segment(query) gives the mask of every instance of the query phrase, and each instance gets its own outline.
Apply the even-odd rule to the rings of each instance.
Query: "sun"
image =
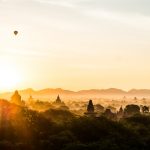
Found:
[[[1,71],[0,74],[0,90],[10,90],[15,88],[21,81],[21,76],[18,69],[12,64],[5,63],[1,63],[0,66]]]

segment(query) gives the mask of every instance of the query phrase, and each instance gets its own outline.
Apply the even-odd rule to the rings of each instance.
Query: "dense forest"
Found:
[[[42,149],[51,150],[113,150],[144,150],[149,149],[150,145],[150,116],[138,114],[128,118],[124,118],[118,121],[113,121],[108,119],[103,116],[99,117],[85,117],[87,116],[80,117],[75,115],[68,110],[51,109],[41,112],[29,109],[29,108],[16,105],[4,100],[0,100],[0,149],[5,150],[44,150]]]

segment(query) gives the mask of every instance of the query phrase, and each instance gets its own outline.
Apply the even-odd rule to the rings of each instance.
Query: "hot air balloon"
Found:
[[[17,35],[18,33],[18,31],[14,31],[14,35]]]

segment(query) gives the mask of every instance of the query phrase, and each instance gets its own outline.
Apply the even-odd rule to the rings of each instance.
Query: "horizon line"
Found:
[[[146,88],[132,88],[128,90],[127,90],[120,88],[96,88],[86,89],[76,90],[61,88],[53,88],[47,87],[49,88],[42,88],[38,89],[32,88],[27,88],[19,89],[9,90],[1,91],[0,94],[7,93],[11,93],[17,90],[18,91],[33,90],[35,92],[48,89],[55,90],[62,90],[74,92],[86,91],[95,90],[108,90],[112,89],[116,90],[120,90],[124,92],[128,92],[134,90],[150,90],[150,89]]]

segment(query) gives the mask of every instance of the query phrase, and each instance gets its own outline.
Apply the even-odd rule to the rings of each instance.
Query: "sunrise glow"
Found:
[[[22,82],[22,76],[19,71],[15,66],[16,65],[14,65],[10,63],[6,63],[8,62],[3,63],[1,62],[0,66],[1,70],[0,77],[0,89],[3,90],[10,90],[15,89],[20,82]]]
[[[1,80],[0,91],[5,87],[13,88],[16,84],[18,88],[32,87],[36,89],[47,87],[62,88],[75,90],[95,88],[96,89],[113,87],[128,90],[132,88],[150,88],[150,70],[147,64],[150,63],[149,57],[150,53],[149,49],[150,45],[149,38],[150,40],[150,20],[148,14],[149,9],[147,4],[142,7],[139,1],[136,3],[129,1],[124,2],[115,0],[113,4],[110,0],[105,1],[103,0],[86,1],[82,0],[33,0],[29,1],[21,0],[6,0],[4,1],[0,1],[0,16],[1,20],[0,27],[0,60],[2,59],[4,63],[4,66],[1,65],[4,73],[2,74],[0,80]],[[18,30],[18,35],[14,35],[14,30]],[[10,59],[12,64],[7,63]],[[20,76],[19,72],[23,72]],[[7,75],[11,73],[11,77]],[[21,84],[16,83],[21,82]]]

